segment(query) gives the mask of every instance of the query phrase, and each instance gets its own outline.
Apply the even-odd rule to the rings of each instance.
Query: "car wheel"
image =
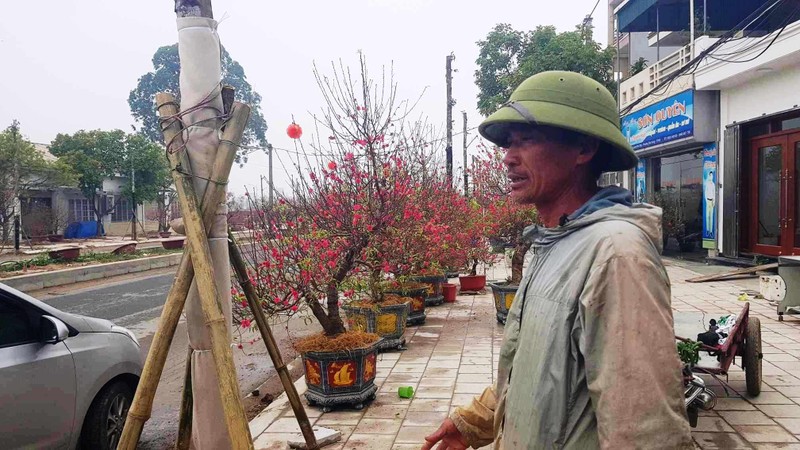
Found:
[[[81,439],[82,447],[87,449],[110,450],[116,449],[122,433],[127,414],[132,402],[134,394],[130,387],[123,382],[119,381],[105,387],[97,396],[93,402],[87,414],[84,424]]]

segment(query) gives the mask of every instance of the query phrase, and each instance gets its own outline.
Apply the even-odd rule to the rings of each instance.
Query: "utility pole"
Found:
[[[271,208],[273,204],[274,191],[273,174],[273,148],[272,144],[268,144],[267,149],[268,147],[268,159],[269,191],[269,204]]]
[[[449,182],[452,186],[453,164],[453,157],[452,128],[453,124],[452,113],[452,108],[455,102],[452,97],[452,61],[456,58],[452,52],[451,54],[446,56],[446,94],[447,98],[446,129],[446,171]]]
[[[463,166],[464,176],[464,193],[465,197],[469,197],[468,181],[468,177],[467,150],[467,115],[466,111],[462,111],[463,123]]]
[[[136,210],[137,210],[136,204],[135,189],[135,170],[133,166],[133,161],[131,157],[131,165],[132,163],[131,172],[131,209],[132,213],[131,222],[131,226],[132,240],[135,241],[138,239],[136,226],[137,218]]]

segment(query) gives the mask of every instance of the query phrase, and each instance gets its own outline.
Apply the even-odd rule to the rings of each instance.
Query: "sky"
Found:
[[[328,75],[331,62],[340,59],[355,68],[360,50],[365,54],[372,74],[378,75],[381,67],[393,64],[399,99],[415,99],[425,92],[414,113],[442,129],[446,115],[445,59],[452,51],[455,55],[453,81],[455,132],[462,129],[461,111],[467,111],[469,128],[480,123],[474,74],[478,52],[477,44],[497,23],[509,23],[517,30],[530,30],[539,25],[553,25],[560,31],[572,30],[595,6],[596,0],[525,1],[515,0],[357,0],[288,2],[244,0],[213,0],[214,16],[220,21],[219,32],[222,42],[233,58],[242,64],[250,84],[263,96],[262,107],[268,127],[267,139],[277,148],[293,149],[295,144],[285,133],[293,117],[308,137],[314,126],[309,113],[318,113],[323,103],[311,72],[314,62]],[[178,42],[172,0],[139,0],[127,3],[104,0],[67,0],[42,2],[7,2],[0,18],[0,127],[5,128],[14,118],[20,121],[23,133],[33,142],[48,144],[59,133],[71,133],[83,129],[130,129],[135,124],[126,99],[141,75],[152,70],[151,58],[158,47]],[[251,155],[246,166],[235,168],[228,188],[237,194],[260,188],[260,175],[267,175],[267,155],[258,152]],[[600,2],[594,14],[595,39],[605,46],[607,39],[607,2]],[[286,185],[287,176],[279,161],[289,162],[287,153],[276,149],[274,165],[275,184],[278,189]],[[461,168],[462,150],[461,135],[453,136],[456,171]]]

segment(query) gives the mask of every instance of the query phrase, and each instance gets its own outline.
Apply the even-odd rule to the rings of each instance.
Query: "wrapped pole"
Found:
[[[187,450],[190,448],[192,424],[193,395],[191,385],[191,363],[192,349],[189,347],[185,371],[185,379],[182,394],[179,423],[179,428],[177,441],[175,446],[176,450]]]
[[[315,435],[299,396],[296,390],[287,367],[283,361],[279,350],[264,313],[260,306],[258,296],[252,283],[247,273],[245,262],[237,246],[235,238],[229,229],[228,234],[231,265],[244,292],[249,307],[252,311],[260,333],[264,341],[273,364],[280,378],[286,394],[297,420],[306,443],[306,449],[315,450],[319,448],[317,444]]]
[[[139,440],[145,421],[150,418],[155,392],[165,364],[168,352],[188,294],[195,273],[192,258],[192,243],[190,239],[164,307],[144,367],[133,403],[129,411],[118,449],[134,450]],[[224,187],[232,167],[241,137],[249,118],[250,109],[247,105],[236,103],[224,131],[211,178],[222,181],[210,185],[203,198],[203,205],[215,205],[224,200],[225,191]],[[170,94],[158,94],[156,98],[159,114],[162,119],[177,116],[178,110],[174,97]],[[181,148],[183,144],[180,121],[172,120],[168,127],[164,128],[165,142],[170,143],[172,148]],[[203,223],[209,228],[216,216],[216,208],[206,207],[203,211]]]

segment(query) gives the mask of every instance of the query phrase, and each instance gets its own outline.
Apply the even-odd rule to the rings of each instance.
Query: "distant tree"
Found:
[[[488,34],[484,40],[478,41],[479,55],[476,61],[478,68],[475,72],[476,83],[479,89],[478,100],[478,110],[484,115],[489,115],[508,100],[514,88],[527,78],[537,73],[552,70],[567,70],[581,73],[596,80],[608,88],[613,93],[617,92],[613,74],[613,58],[615,50],[610,47],[603,49],[592,37],[590,24],[585,23],[576,27],[575,31],[558,33],[554,26],[539,26],[532,31],[526,32],[516,30],[507,24],[498,24]]]
[[[19,123],[15,119],[0,135],[0,242],[6,243],[12,230],[14,215],[20,214],[18,199],[28,191],[71,185],[75,183],[75,176],[71,169],[61,161],[50,162],[46,160],[41,152],[37,151],[34,145],[22,136]]]
[[[134,119],[141,124],[140,132],[154,142],[163,144],[163,138],[159,126],[154,100],[158,92],[169,92],[180,98],[179,86],[180,62],[177,43],[173,45],[160,47],[155,53],[152,60],[154,71],[146,73],[139,78],[136,88],[130,92],[128,102]],[[242,138],[242,145],[267,147],[265,134],[268,128],[261,109],[261,97],[248,82],[243,68],[237,61],[233,60],[228,52],[222,47],[222,71],[223,83],[235,87],[235,99],[249,105],[252,109],[248,125]],[[237,162],[243,163],[247,161],[246,152],[240,151],[237,155]]]
[[[643,57],[641,57],[633,63],[630,68],[630,76],[636,75],[637,74],[641,72],[647,67],[648,63],[648,61]]]
[[[78,186],[89,203],[98,224],[98,235],[102,230],[102,218],[116,208],[117,204],[106,204],[100,200],[104,194],[103,183],[106,178],[119,177],[122,181],[121,196],[130,200],[131,205],[141,204],[146,201],[155,201],[162,189],[169,172],[163,148],[139,134],[127,134],[120,130],[105,131],[99,130],[86,131],[82,130],[72,135],[59,134],[51,144],[50,151],[71,167],[77,175]],[[135,178],[135,188],[132,182]]]

